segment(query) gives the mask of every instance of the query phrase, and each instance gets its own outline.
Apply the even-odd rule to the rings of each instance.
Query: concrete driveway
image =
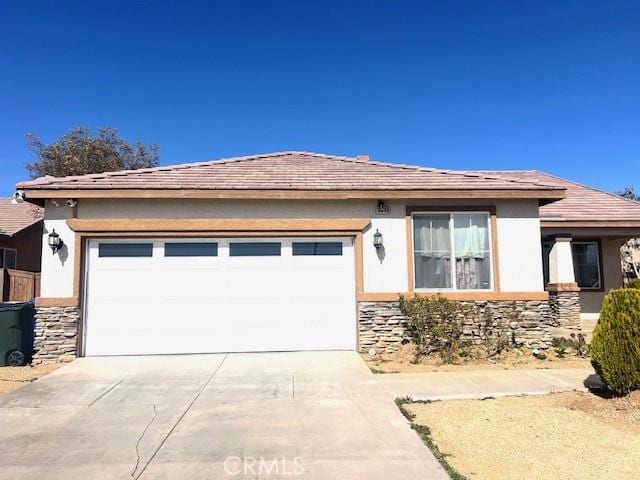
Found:
[[[448,477],[399,412],[388,393],[354,352],[304,352],[288,353],[82,358],[23,388],[0,397],[0,479],[202,479],[279,478],[338,479],[439,479]]]

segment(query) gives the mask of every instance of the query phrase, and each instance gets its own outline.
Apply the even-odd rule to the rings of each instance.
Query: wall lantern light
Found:
[[[377,228],[376,231],[373,236],[373,244],[376,249],[379,249],[383,247],[383,237],[381,233],[380,233]]]
[[[64,243],[60,236],[55,232],[54,228],[51,233],[48,236],[48,244],[50,248],[51,248],[54,255],[61,249]]]

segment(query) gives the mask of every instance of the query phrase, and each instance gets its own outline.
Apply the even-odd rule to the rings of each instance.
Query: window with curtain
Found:
[[[434,213],[413,215],[415,289],[425,289],[481,290],[491,288],[491,254],[489,234],[489,215],[485,213]]]
[[[599,246],[598,242],[594,241],[575,241],[571,244],[574,267],[574,271],[576,282],[581,289],[590,289],[597,290],[601,289]]]

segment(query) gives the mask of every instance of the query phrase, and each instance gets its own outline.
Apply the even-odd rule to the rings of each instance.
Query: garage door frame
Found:
[[[80,304],[81,317],[78,327],[78,336],[77,351],[80,356],[87,356],[85,351],[87,292],[85,286],[87,282],[88,271],[86,258],[88,241],[93,240],[121,238],[126,239],[147,238],[151,239],[172,238],[248,238],[252,237],[267,238],[290,237],[353,237],[353,253],[355,265],[355,299],[353,307],[355,312],[356,350],[359,345],[358,311],[357,300],[363,285],[363,230],[370,225],[368,220],[357,219],[351,221],[351,226],[356,227],[352,229],[345,229],[349,224],[344,222],[335,224],[335,229],[327,228],[327,221],[317,221],[307,220],[309,226],[317,223],[326,229],[289,230],[285,229],[276,231],[254,230],[231,231],[227,230],[201,231],[105,231],[96,232],[76,230],[75,247],[75,274],[74,293]],[[301,221],[297,223],[291,223],[292,227],[299,226]],[[132,219],[130,225],[137,224]],[[268,220],[263,223],[268,224]]]

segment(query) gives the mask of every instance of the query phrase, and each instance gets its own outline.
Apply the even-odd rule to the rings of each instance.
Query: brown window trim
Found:
[[[408,292],[412,295],[415,291],[414,265],[413,244],[413,235],[412,214],[428,211],[426,212],[459,212],[463,211],[470,212],[488,212],[491,232],[491,246],[493,278],[493,289],[472,292],[479,294],[501,292],[500,285],[497,224],[496,209],[495,205],[467,205],[445,206],[415,205],[408,205],[406,209],[405,221],[406,225],[407,256],[408,278]],[[464,292],[464,290],[443,290],[443,292],[451,293]]]
[[[573,256],[573,243],[597,243],[598,259],[598,268],[600,288],[591,288],[579,287],[579,291],[584,292],[604,292],[605,290],[604,271],[603,266],[602,243],[601,238],[583,237],[575,237],[571,239],[572,253]],[[577,285],[577,278],[576,283]],[[575,264],[574,267],[575,270]]]

